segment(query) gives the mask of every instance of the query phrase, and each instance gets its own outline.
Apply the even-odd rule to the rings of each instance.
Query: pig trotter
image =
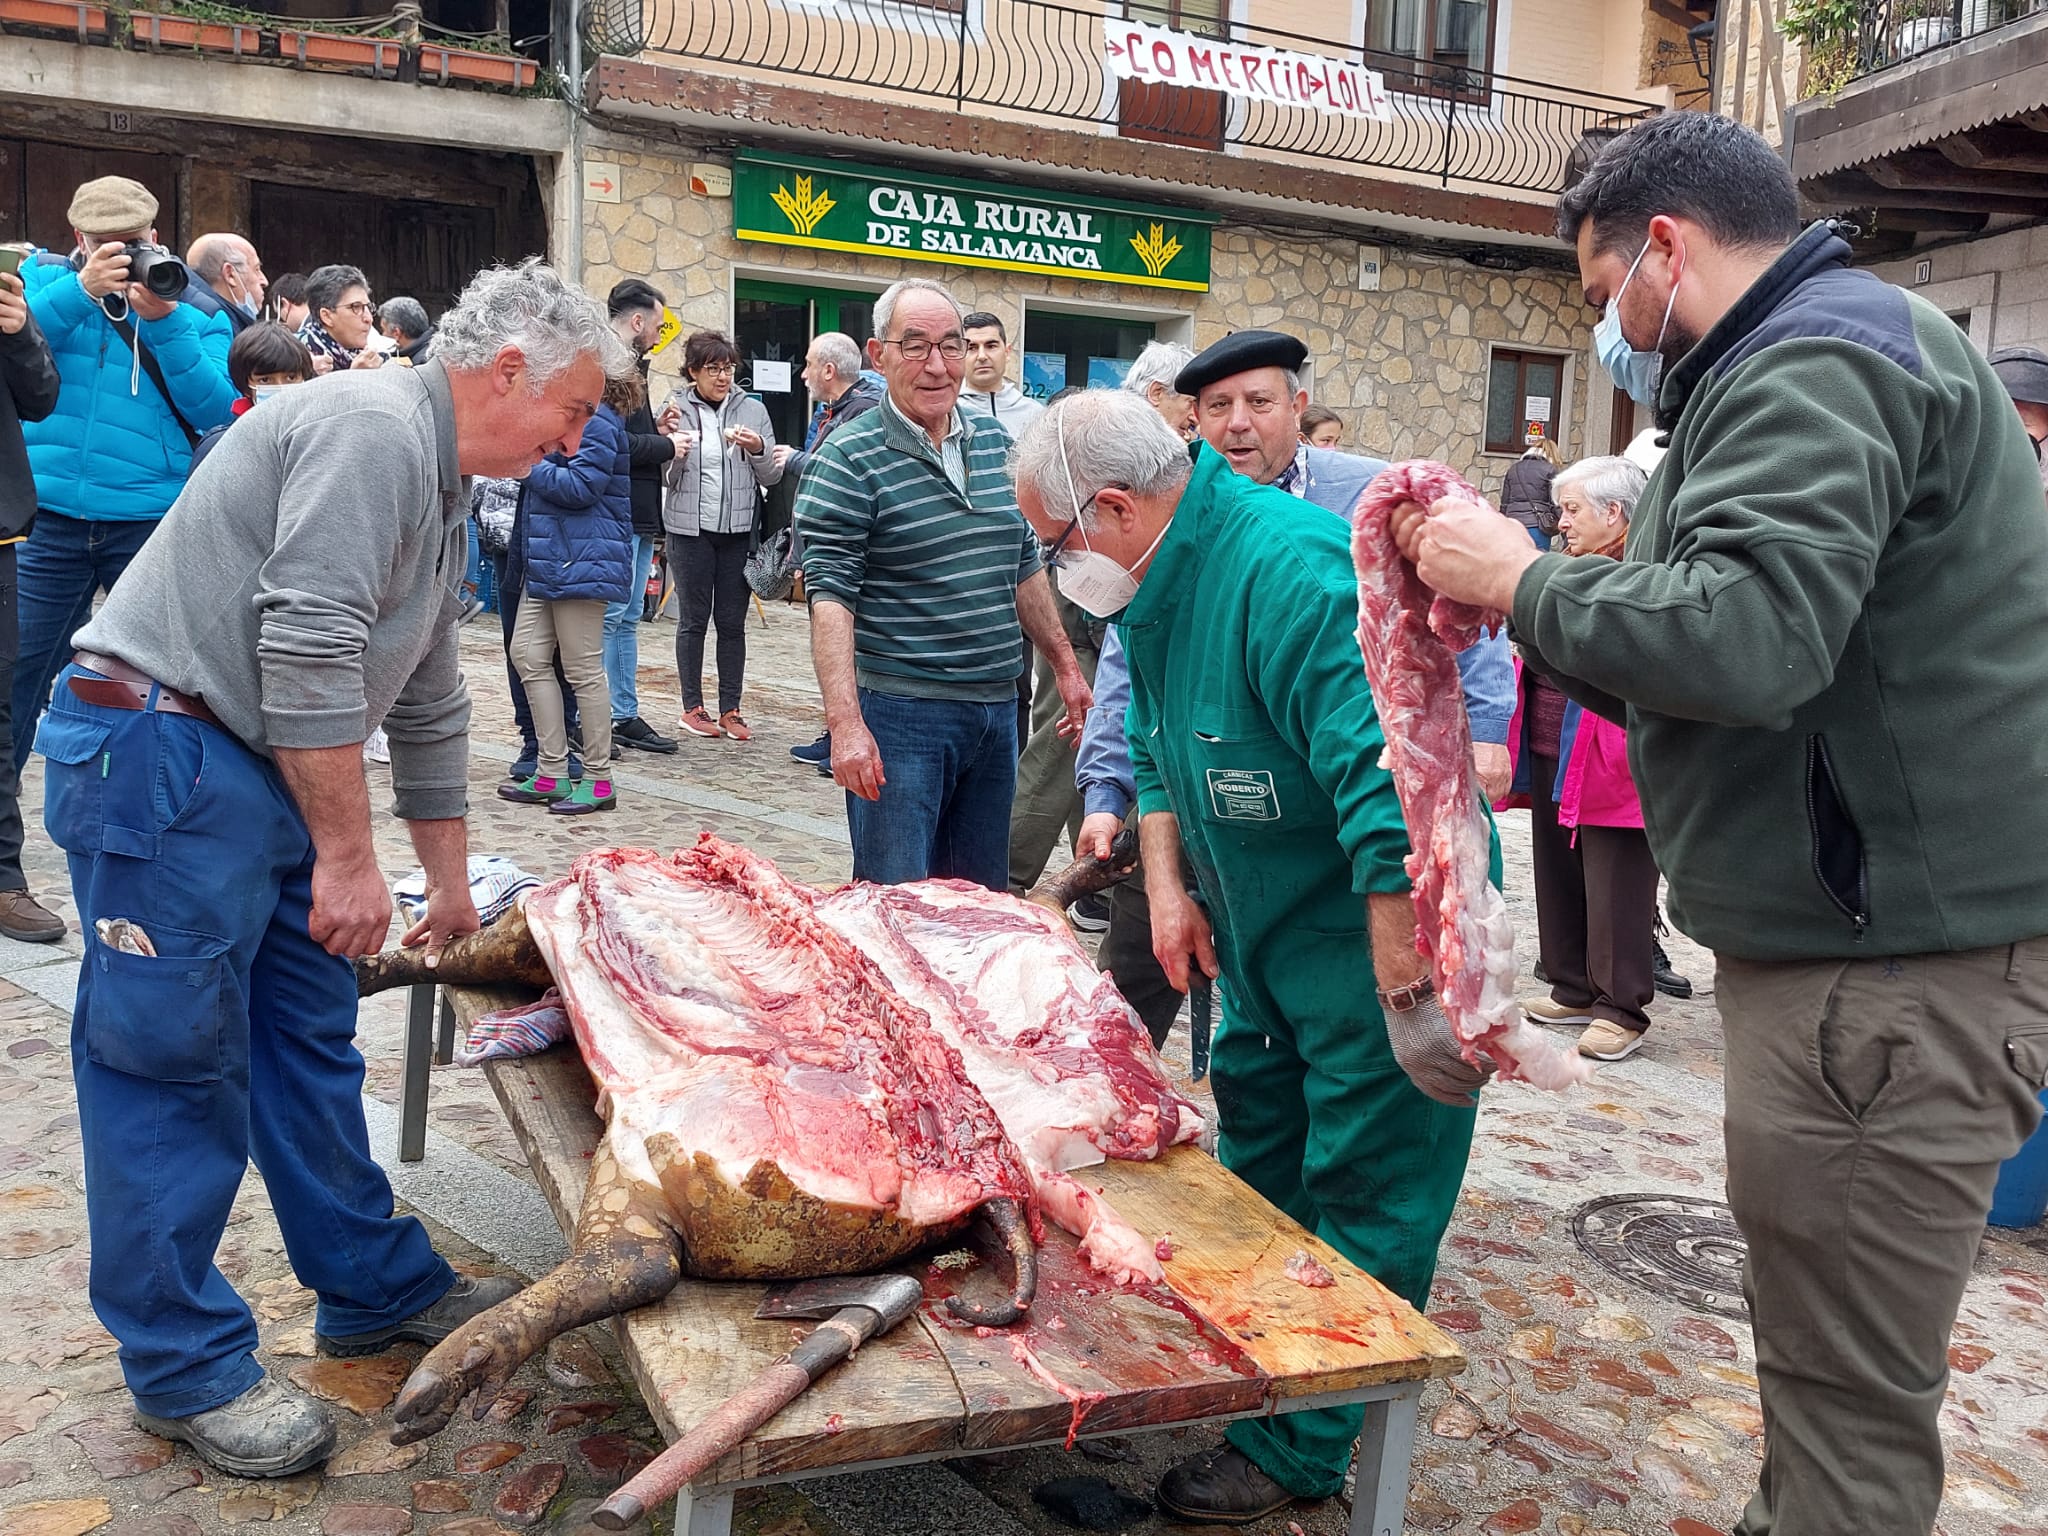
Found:
[[[1138,850],[1135,832],[1127,827],[1116,836],[1108,859],[1085,856],[1078,858],[1057,874],[1047,876],[1027,894],[1025,899],[1061,914],[1078,899],[1110,888],[1126,879],[1135,868]]]
[[[365,997],[402,986],[431,981],[450,985],[511,986],[524,984],[545,990],[554,980],[531,934],[522,905],[512,909],[489,926],[445,946],[435,967],[426,966],[424,947],[392,949],[356,960],[358,994]]]
[[[554,1338],[580,1325],[658,1301],[674,1288],[683,1273],[683,1246],[668,1222],[660,1193],[625,1180],[606,1146],[596,1153],[571,1256],[532,1286],[471,1320],[430,1351],[409,1377],[394,1406],[392,1444],[405,1444],[432,1436],[447,1425],[465,1399],[476,1393],[473,1416],[480,1419],[519,1366]]]
[[[1013,1281],[1010,1300],[990,1307],[958,1297],[947,1298],[946,1307],[954,1317],[980,1326],[1001,1327],[1015,1323],[1027,1314],[1034,1297],[1037,1283],[1037,1254],[1021,1202],[1008,1198],[989,1201],[982,1209],[982,1215],[1010,1255]]]

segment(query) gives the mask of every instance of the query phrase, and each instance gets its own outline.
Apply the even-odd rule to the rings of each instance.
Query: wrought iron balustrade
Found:
[[[1616,131],[1657,110],[1640,102],[1265,28],[1230,24],[1227,41],[1344,60],[1383,75],[1394,109],[1385,121],[1259,100],[1223,99],[1210,92],[1153,87],[1148,106],[1136,107],[1106,66],[1105,31],[1121,18],[1078,0],[647,0],[611,0],[600,13],[628,14],[644,31],[615,26],[598,43],[616,52],[646,51],[711,66],[803,80],[861,101],[885,99],[945,106],[1016,120],[1050,120],[1184,143],[1200,140],[1148,131],[1141,117],[1167,99],[1212,97],[1216,142],[1227,150],[1248,148],[1348,167],[1381,168],[1425,175],[1441,183],[1552,193],[1563,189],[1575,149],[1589,137]],[[1149,20],[1158,7],[1140,2],[1133,19]]]

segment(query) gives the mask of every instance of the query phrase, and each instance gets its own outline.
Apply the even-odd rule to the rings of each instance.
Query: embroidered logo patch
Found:
[[[1277,822],[1281,816],[1272,774],[1262,770],[1207,769],[1206,776],[1213,814],[1219,819]]]

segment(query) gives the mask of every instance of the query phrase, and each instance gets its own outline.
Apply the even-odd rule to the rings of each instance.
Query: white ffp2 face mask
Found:
[[[1140,582],[1131,571],[1106,554],[1087,547],[1087,531],[1078,525],[1086,505],[1079,499],[1067,452],[1063,418],[1056,427],[1063,473],[1067,481],[1073,520],[1085,547],[1071,556],[1063,551],[1053,561],[1059,573],[1059,592],[1093,618],[1108,620],[1124,610],[1136,596]],[[1171,524],[1170,518],[1138,563],[1142,565],[1155,552]],[[1064,417],[1065,405],[1058,407]]]

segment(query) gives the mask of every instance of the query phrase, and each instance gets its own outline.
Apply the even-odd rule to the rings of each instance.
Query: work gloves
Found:
[[[1453,1107],[1468,1108],[1476,1106],[1476,1091],[1492,1076],[1493,1066],[1475,1067],[1462,1058],[1459,1041],[1436,995],[1424,998],[1416,1007],[1405,1011],[1385,1010],[1386,1027],[1394,1056],[1413,1084],[1429,1098]]]

